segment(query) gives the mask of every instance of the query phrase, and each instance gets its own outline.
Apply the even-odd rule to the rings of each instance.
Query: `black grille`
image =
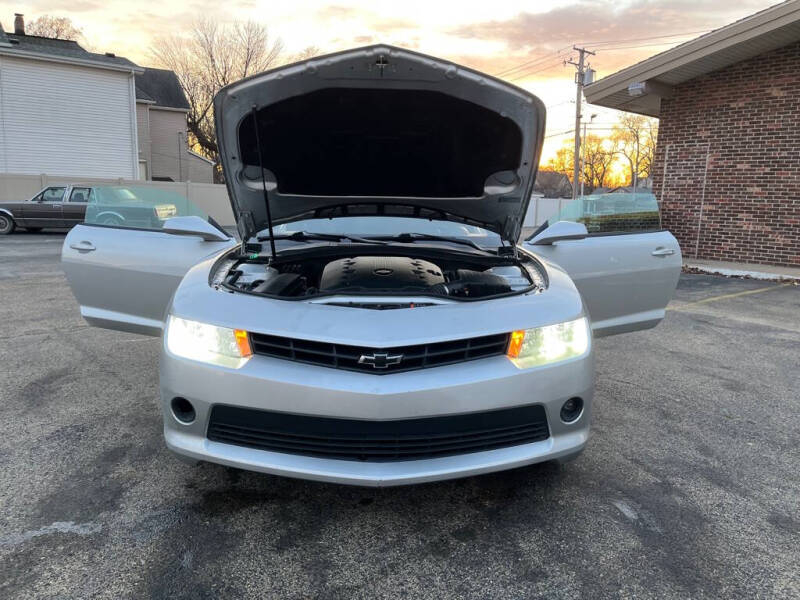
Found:
[[[509,334],[500,334],[445,342],[385,348],[372,348],[304,340],[254,333],[250,333],[251,348],[255,354],[334,368],[365,372],[379,375],[453,364],[486,357],[504,354],[507,350]]]
[[[212,408],[207,434],[208,440],[271,451],[339,459],[378,462],[419,459],[482,451],[546,440],[549,433],[544,407],[538,405],[451,416],[388,421],[370,421],[316,417],[217,405]]]

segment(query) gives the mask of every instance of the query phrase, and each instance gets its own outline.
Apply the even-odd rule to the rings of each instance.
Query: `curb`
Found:
[[[712,274],[728,277],[750,279],[775,281],[800,282],[800,275],[792,275],[745,269],[735,269],[688,263],[684,263],[682,271],[685,273]]]

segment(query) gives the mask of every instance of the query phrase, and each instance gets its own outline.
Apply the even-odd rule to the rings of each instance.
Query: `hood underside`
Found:
[[[544,134],[544,107],[536,97],[516,87],[452,63],[394,47],[380,45],[351,50],[296,63],[246,79],[222,89],[214,100],[219,151],[231,200],[243,240],[267,227],[267,203],[264,196],[265,182],[273,224],[340,214],[366,214],[411,216],[462,221],[492,230],[513,241],[518,237],[531,192]]]

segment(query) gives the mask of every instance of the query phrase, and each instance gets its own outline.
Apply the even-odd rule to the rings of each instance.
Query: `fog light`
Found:
[[[174,417],[180,422],[186,424],[192,423],[194,421],[196,414],[193,406],[187,399],[180,397],[174,397],[171,402],[171,409]]]
[[[567,400],[563,405],[560,412],[560,417],[565,423],[569,423],[573,422],[579,418],[583,409],[583,402],[581,398],[577,397],[574,397]]]

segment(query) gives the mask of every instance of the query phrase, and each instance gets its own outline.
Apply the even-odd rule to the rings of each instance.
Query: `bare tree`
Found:
[[[555,156],[549,160],[546,166],[547,170],[566,175],[572,183],[573,171],[573,162],[574,150],[572,144],[568,145],[565,145],[557,150]]]
[[[83,32],[79,27],[75,26],[71,19],[67,17],[59,17],[48,15],[44,15],[32,21],[26,25],[26,34],[49,38],[63,39],[77,41],[83,38]]]
[[[213,114],[213,98],[220,89],[233,82],[268,69],[276,65],[283,50],[283,43],[279,38],[271,39],[266,26],[250,21],[222,25],[209,19],[197,20],[188,34],[164,37],[157,40],[152,51],[152,57],[157,64],[176,73],[190,106],[187,121],[191,144],[201,153],[217,163],[216,175],[221,177]]]
[[[654,155],[657,133],[657,120],[640,115],[632,114],[625,114],[619,118],[619,124],[615,126],[612,136],[616,141],[619,147],[619,152],[624,158],[628,164],[630,185],[637,186],[639,181],[650,176],[651,167]]]
[[[589,193],[600,187],[604,187],[611,182],[610,174],[619,152],[617,140],[610,138],[603,138],[596,135],[588,134],[584,140],[583,155],[583,176],[586,188]]]
[[[584,138],[582,150],[583,156],[583,167],[581,173],[581,177],[584,184],[584,193],[592,193],[597,187],[604,187],[614,182],[612,175],[613,168],[619,153],[617,140],[590,134]],[[547,169],[566,175],[571,181],[573,174],[573,162],[574,150],[571,142],[566,142],[547,163]],[[580,188],[580,180],[577,184]]]
[[[289,62],[297,62],[303,60],[309,59],[321,54],[321,49],[315,45],[311,45],[304,48],[300,51],[294,54],[289,58]]]
[[[640,162],[640,172],[642,177],[647,178],[652,178],[652,170],[656,149],[658,133],[658,119],[649,119],[645,129],[643,149]]]

